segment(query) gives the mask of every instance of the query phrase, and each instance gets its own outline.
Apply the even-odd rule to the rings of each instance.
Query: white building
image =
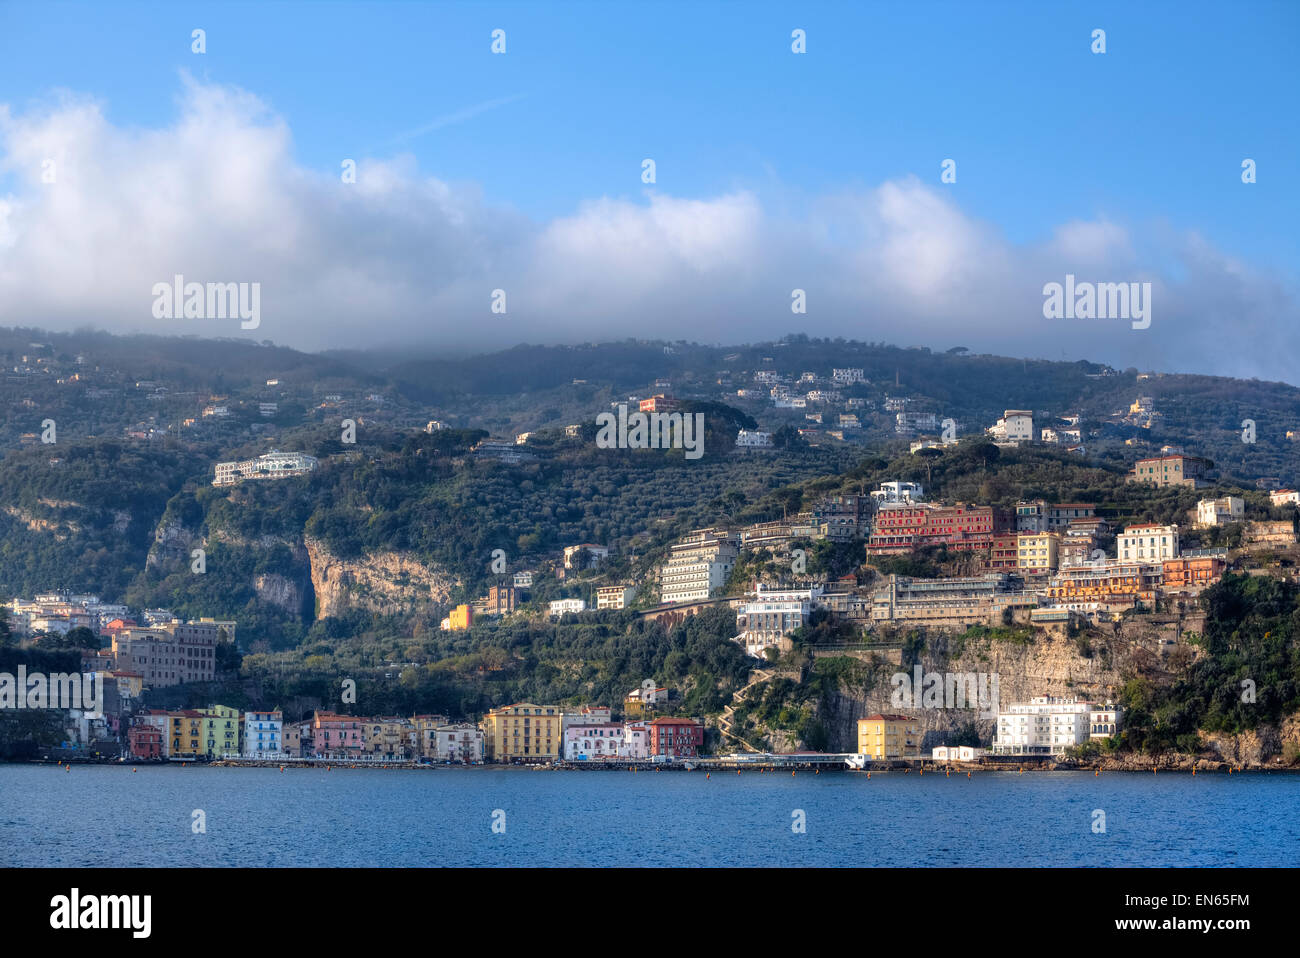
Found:
[[[585,601],[581,599],[562,599],[553,601],[549,603],[549,614],[554,615],[562,615],[568,613],[579,613],[585,611],[586,607]]]
[[[844,385],[848,385],[866,382],[863,368],[834,368],[832,372],[832,381],[837,384]]]
[[[607,558],[610,553],[609,547],[587,543],[564,547],[564,569],[580,569],[595,565]]]
[[[1005,410],[1003,416],[994,425],[986,430],[987,434],[996,441],[1017,442],[1031,442],[1035,437],[1032,410]]]
[[[735,442],[736,448],[773,449],[773,442],[771,433],[759,431],[753,431],[741,429],[738,433]]]
[[[1290,504],[1300,504],[1300,491],[1289,489],[1280,489],[1269,492],[1270,501],[1273,506],[1278,507]]]
[[[732,534],[712,528],[693,531],[671,547],[669,561],[660,569],[661,603],[690,602],[708,598],[713,590],[724,585],[739,553],[738,542]]]
[[[533,584],[534,572],[530,570],[526,570],[515,573],[513,578],[514,586],[521,589],[530,589]]]
[[[627,607],[634,599],[637,593],[637,585],[613,585],[599,587],[596,591],[596,606],[597,610],[606,609],[621,610]]]
[[[1227,496],[1215,499],[1205,499],[1198,502],[1197,507],[1197,523],[1202,526],[1215,526],[1234,521],[1244,519],[1244,500],[1238,497]]]
[[[768,647],[779,647],[783,638],[807,623],[814,601],[823,592],[819,586],[806,589],[766,589],[760,584],[752,600],[741,605],[737,612],[737,625],[740,631],[734,640],[744,646],[748,654],[761,659]]]
[[[879,489],[870,492],[871,498],[875,500],[878,505],[919,502],[924,499],[922,486],[918,483],[894,481],[892,482],[883,482]]]
[[[569,761],[609,760],[619,758],[624,751],[625,741],[625,727],[620,723],[572,725],[564,730],[564,758]]]
[[[624,739],[620,757],[633,760],[646,760],[650,759],[651,734],[648,721],[642,722],[629,722],[624,724]]]
[[[470,723],[455,723],[437,727],[432,734],[433,756],[435,761],[466,764],[482,763],[484,759],[484,732],[477,726]]]
[[[1179,557],[1179,534],[1177,525],[1141,524],[1125,528],[1117,537],[1117,559],[1122,562],[1129,561],[1162,561]]]
[[[1024,755],[1045,754],[1060,754],[1093,738],[1109,737],[1117,732],[1123,710],[1108,704],[1103,706],[1072,698],[1046,696],[1033,698],[1029,704],[1014,704],[999,713],[993,748],[994,754]]]
[[[933,432],[939,429],[940,424],[937,414],[932,412],[917,412],[901,411],[895,414],[895,433],[902,436],[911,435],[923,432]]]
[[[932,749],[932,758],[936,761],[947,761],[974,762],[979,761],[987,753],[987,749],[968,746],[939,746]]]
[[[306,474],[314,470],[317,464],[316,458],[302,453],[284,453],[273,450],[269,453],[250,460],[216,463],[215,470],[214,486],[234,485],[244,480],[259,479],[275,479]]]
[[[244,734],[243,757],[254,758],[278,759],[284,756],[283,750],[282,729],[283,724],[281,710],[270,711],[249,711],[244,713]]]

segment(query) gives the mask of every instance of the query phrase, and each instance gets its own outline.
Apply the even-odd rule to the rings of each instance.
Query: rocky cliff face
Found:
[[[334,555],[319,540],[307,539],[304,544],[309,558],[312,584],[316,597],[318,617],[332,616],[353,608],[384,614],[401,613],[433,603],[445,603],[449,599],[451,587],[461,584],[440,568],[428,566],[410,556],[392,552],[378,553],[355,559],[344,560]]]
[[[905,667],[881,655],[868,656],[856,679],[844,682],[823,701],[818,716],[830,734],[831,751],[857,751],[857,720],[878,712],[905,712],[918,720],[924,732],[923,751],[946,743],[950,734],[973,722],[984,743],[992,741],[997,707],[1046,695],[1105,701],[1115,699],[1127,678],[1142,674],[1158,681],[1168,678],[1168,658],[1147,638],[1090,634],[1084,643],[1054,631],[1036,630],[1033,641],[1025,644],[988,638],[959,640],[943,633],[931,633],[917,663]],[[951,694],[941,693],[941,700],[918,699],[914,708],[900,703],[895,690],[913,690],[918,663],[922,671],[922,689],[930,684],[928,674],[941,675],[944,689],[962,676],[963,689],[983,689],[976,709],[967,694],[962,708]],[[896,687],[891,677],[901,672],[910,682]],[[996,703],[991,702],[996,687]]]

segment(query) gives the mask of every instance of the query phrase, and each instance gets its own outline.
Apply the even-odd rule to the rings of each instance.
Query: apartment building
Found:
[[[563,710],[558,706],[544,706],[531,703],[517,703],[492,710],[483,718],[484,752],[487,760],[498,762],[512,762],[519,761],[542,762],[555,760],[563,753]]]
[[[723,586],[731,572],[739,552],[739,539],[730,533],[712,527],[695,531],[684,537],[671,548],[668,562],[660,569],[661,600],[664,604],[696,601],[709,598],[712,591]]]
[[[665,756],[673,758],[697,756],[704,740],[704,731],[703,724],[697,720],[685,718],[661,717],[645,724],[648,740],[647,744],[650,757]]]
[[[992,426],[986,429],[986,434],[996,442],[1016,443],[1033,441],[1035,437],[1033,421],[1033,414],[1031,410],[1005,410],[1003,416]]]
[[[1037,594],[1023,590],[1023,582],[1017,576],[1004,572],[992,572],[981,576],[926,579],[890,575],[886,584],[872,594],[871,620],[877,622],[926,622],[937,625],[1000,624],[1005,609],[1031,609],[1039,604]]]
[[[1167,455],[1158,457],[1139,459],[1126,479],[1131,482],[1147,482],[1161,487],[1179,485],[1197,488],[1205,487],[1209,468],[1209,462],[1203,458],[1180,455]]]
[[[922,737],[922,732],[918,721],[902,714],[878,713],[859,720],[857,724],[857,751],[869,759],[882,760],[919,756]]]
[[[1166,592],[1176,592],[1195,593],[1212,584],[1222,577],[1227,565],[1227,549],[1223,550],[1195,550],[1183,553],[1178,558],[1162,561],[1163,574],[1162,589]]]
[[[994,535],[1009,530],[1013,521],[1009,513],[996,507],[967,505],[943,506],[922,503],[914,505],[892,505],[878,511],[866,548],[868,556],[904,553],[924,546],[943,545],[958,551],[991,550]]]
[[[1244,519],[1244,500],[1238,497],[1230,496],[1200,500],[1197,505],[1197,525],[1202,526],[1216,526]]]
[[[352,716],[317,711],[312,718],[311,733],[313,754],[322,757],[336,757],[343,758],[361,754],[365,747],[365,736],[362,719]]]
[[[924,495],[922,486],[918,483],[895,481],[881,482],[880,488],[870,492],[869,496],[879,506],[903,503],[914,503],[923,501]]]
[[[1177,525],[1162,525],[1150,523],[1126,527],[1117,537],[1117,559],[1121,561],[1157,562],[1177,558],[1179,554],[1179,534]]]
[[[1100,705],[1073,698],[1043,696],[1032,698],[1030,702],[1014,704],[999,712],[992,753],[1002,755],[1058,755],[1089,740],[1113,736],[1118,730],[1123,711],[1112,704]]]
[[[1129,562],[1109,560],[1101,564],[1059,569],[1043,591],[1043,604],[1083,613],[1110,612],[1136,608],[1153,608],[1163,577],[1163,566],[1158,562]]]
[[[564,569],[569,570],[581,570],[598,564],[609,556],[610,551],[609,547],[588,543],[583,543],[566,547],[563,551],[564,559]]]
[[[241,715],[237,708],[219,705],[213,705],[201,711],[202,719],[202,742],[204,755],[210,759],[218,759],[226,755],[238,756],[240,752],[240,737]]]
[[[1042,500],[1018,502],[1015,508],[1015,516],[1016,530],[1026,532],[1065,532],[1072,523],[1094,519],[1095,504],[1087,503],[1070,503],[1052,504]]]
[[[190,682],[206,682],[215,679],[215,657],[218,640],[223,630],[215,624],[185,623],[146,629],[130,628],[121,630],[112,639],[113,658],[117,669],[140,674],[144,687],[159,688]]]
[[[900,436],[912,436],[921,433],[932,433],[939,429],[939,416],[933,412],[900,411],[895,414],[895,433]]]
[[[1058,568],[1060,536],[1054,532],[1025,532],[1017,534],[1017,568],[1026,573],[1037,574],[1053,572]]]
[[[548,614],[558,616],[571,613],[579,613],[585,611],[586,607],[585,600],[574,598],[563,599],[551,601],[548,606]]]
[[[275,479],[308,474],[316,468],[317,458],[301,453],[286,453],[273,450],[269,453],[249,460],[216,463],[213,486],[229,486],[246,480]]]
[[[762,658],[767,648],[789,649],[787,636],[807,623],[815,602],[822,592],[820,587],[805,589],[769,589],[760,583],[752,599],[739,606],[737,612],[737,625],[739,633],[734,640],[744,647],[750,656]]]
[[[596,609],[601,610],[605,609],[620,610],[627,608],[634,600],[638,590],[638,586],[631,584],[619,584],[599,587],[596,591]]]
[[[597,761],[617,759],[625,756],[625,726],[621,723],[606,723],[604,724],[576,725],[566,729],[564,733],[564,758],[568,761]]]
[[[433,738],[433,749],[431,757],[440,762],[458,764],[478,764],[484,762],[484,733],[479,727],[471,723],[443,724],[436,729]]]

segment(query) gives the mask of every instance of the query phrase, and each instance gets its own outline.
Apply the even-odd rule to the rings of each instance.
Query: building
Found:
[[[217,759],[228,755],[235,756],[240,755],[240,732],[241,716],[238,709],[226,706],[214,705],[202,711],[202,740],[204,753],[208,759]]]
[[[653,679],[646,679],[639,687],[632,690],[625,696],[623,704],[624,715],[628,718],[639,718],[667,703],[668,689],[661,687],[657,687]]]
[[[832,373],[832,382],[842,386],[865,383],[866,379],[862,368],[833,368]]]
[[[899,714],[879,713],[858,720],[858,753],[874,760],[884,760],[919,756],[922,733],[919,722],[907,716]]]
[[[1072,523],[1091,521],[1095,519],[1094,514],[1095,506],[1090,503],[1070,503],[1052,504],[1042,500],[1017,502],[1015,513],[1015,527],[1018,532],[1065,532]]]
[[[1160,487],[1179,485],[1188,486],[1195,489],[1205,486],[1209,468],[1208,460],[1182,455],[1168,455],[1153,458],[1139,459],[1126,479],[1131,482],[1148,482]]]
[[[991,570],[1016,570],[1019,566],[1019,534],[1014,532],[995,533],[991,538],[988,560],[984,564]]]
[[[1060,536],[1054,532],[1025,532],[1017,534],[1017,568],[1026,573],[1044,573],[1053,572],[1058,568]]]
[[[878,505],[921,502],[924,498],[922,486],[917,483],[892,481],[882,483],[879,489],[870,492],[870,497]]]
[[[415,726],[411,721],[400,717],[390,716],[363,720],[362,732],[364,743],[363,748],[365,752],[375,757],[393,761],[402,761],[414,756],[419,748]]]
[[[139,673],[143,687],[158,688],[189,682],[206,682],[215,679],[216,647],[223,630],[214,623],[206,625],[198,623],[174,624],[148,629],[129,628],[120,631],[112,638],[112,653],[117,670]]]
[[[1162,590],[1166,592],[1197,592],[1221,578],[1227,566],[1227,549],[1220,550],[1197,550],[1182,553],[1178,558],[1162,561]]]
[[[1036,593],[1024,591],[1021,578],[1006,572],[992,572],[981,576],[920,579],[890,574],[886,584],[873,593],[870,616],[873,622],[924,622],[937,625],[1001,624],[1005,610],[1030,609],[1040,604]]]
[[[448,617],[448,629],[453,631],[470,629],[473,624],[473,608],[468,604],[460,604],[451,610]]]
[[[1213,499],[1203,499],[1197,503],[1197,525],[1202,526],[1215,526],[1244,519],[1244,500],[1238,497],[1227,496]]]
[[[1137,561],[1142,562],[1158,562],[1179,557],[1179,534],[1177,525],[1140,524],[1125,528],[1117,537],[1117,559],[1123,562]]]
[[[484,753],[487,760],[498,762],[536,762],[553,761],[561,756],[563,745],[563,710],[557,706],[542,706],[531,703],[519,703],[491,710],[483,719]]]
[[[625,756],[624,739],[625,728],[622,723],[572,725],[564,731],[564,758],[568,761],[596,761],[616,759]]]
[[[663,394],[659,394],[639,401],[639,411],[645,413],[662,412],[671,412],[679,407],[679,400]]]
[[[532,588],[534,577],[534,572],[530,570],[516,572],[514,575],[514,585],[516,589],[525,590]]]
[[[668,561],[660,570],[661,602],[666,604],[696,601],[709,598],[713,590],[723,586],[731,572],[739,552],[737,536],[710,527],[688,534],[671,547]]]
[[[163,740],[164,732],[154,724],[133,724],[128,731],[128,754],[133,758],[144,760],[159,760],[164,757],[163,746]]]
[[[1273,507],[1281,507],[1290,504],[1300,504],[1300,491],[1289,489],[1277,489],[1269,492],[1270,502]]]
[[[432,758],[440,762],[456,764],[481,764],[484,759],[484,733],[479,727],[471,723],[458,723],[439,726],[434,733]]]
[[[597,610],[607,609],[618,610],[624,609],[632,603],[637,593],[637,586],[629,584],[622,584],[598,587],[596,591],[596,606]]]
[[[736,448],[755,449],[770,449],[774,446],[771,433],[761,431],[740,429],[735,442]]]
[[[277,479],[308,474],[316,468],[317,459],[302,453],[284,453],[274,450],[269,453],[250,460],[216,463],[213,486],[224,486],[233,485],[245,480],[264,479]]]
[[[167,752],[169,758],[195,760],[206,755],[206,749],[204,743],[203,714],[195,710],[180,710],[167,713],[169,746]]]
[[[1008,530],[1012,524],[1010,514],[996,507],[967,505],[943,506],[922,503],[914,505],[893,505],[882,508],[877,514],[872,532],[867,541],[866,551],[868,555],[901,554],[926,546],[943,545],[956,551],[991,550],[994,535]]]
[[[987,753],[987,749],[969,746],[937,746],[932,749],[932,757],[934,761],[965,762],[979,762]]]
[[[1049,581],[1042,593],[1044,605],[1082,613],[1113,612],[1153,607],[1163,580],[1163,566],[1158,562],[1130,562],[1107,560],[1099,563],[1073,567],[1062,567]]]
[[[1091,739],[1111,737],[1118,731],[1122,710],[1110,704],[1099,705],[1073,698],[1044,696],[1032,698],[1029,704],[1014,704],[999,712],[992,753],[1002,755],[1058,755]]]
[[[365,736],[363,726],[363,720],[356,717],[317,711],[314,715],[311,726],[312,754],[318,757],[339,758],[355,757],[365,750]]]
[[[506,586],[494,585],[489,588],[487,596],[483,603],[484,614],[498,616],[509,614],[515,611],[520,600],[519,590],[512,586]]]
[[[280,710],[261,710],[244,712],[244,738],[243,755],[247,758],[261,758],[278,759],[285,754],[283,744],[283,716]]]
[[[698,755],[704,740],[704,731],[703,724],[697,720],[684,718],[659,717],[645,725],[648,737],[648,751],[651,758],[658,756],[681,757],[693,757]]]
[[[1003,415],[993,426],[986,428],[986,433],[996,442],[1016,443],[1021,442],[1032,442],[1035,438],[1033,419],[1033,414],[1031,410],[1005,410]]]
[[[571,598],[567,599],[556,600],[549,603],[548,610],[550,615],[558,616],[570,613],[579,613],[585,611],[586,607],[585,601],[581,599]]]
[[[816,599],[823,592],[819,586],[806,589],[769,589],[760,583],[752,599],[740,605],[737,610],[737,625],[739,633],[734,640],[744,647],[750,656],[762,659],[767,648],[774,648],[787,652],[791,646],[786,636],[807,623]]]
[[[564,552],[564,569],[569,570],[581,570],[595,565],[602,561],[609,556],[610,552],[608,547],[587,543],[565,547]]]
[[[900,411],[895,414],[895,433],[900,436],[912,436],[921,433],[932,433],[938,430],[940,425],[938,415],[933,412]]]

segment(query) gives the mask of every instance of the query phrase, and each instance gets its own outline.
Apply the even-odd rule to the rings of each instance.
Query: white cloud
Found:
[[[539,224],[483,197],[476,187],[423,176],[410,156],[359,161],[357,184],[343,184],[337,170],[314,171],[295,164],[288,124],[247,92],[183,79],[176,123],[147,131],[114,126],[96,102],[66,94],[23,114],[0,106],[0,173],[14,185],[0,200],[0,322],[60,329],[91,325],[122,331],[241,335],[236,322],[153,319],[151,287],[178,273],[193,281],[262,283],[262,325],[247,335],[306,348],[414,342],[482,347],[637,336],[724,342],[753,341],[792,331],[1059,358],[1095,358],[1118,364],[1295,379],[1300,312],[1294,290],[1222,253],[1201,237],[1098,218],[1064,222],[1041,244],[1011,244],[996,225],[971,218],[940,187],[909,178],[797,203],[749,190],[694,200],[652,191],[638,198],[593,197],[570,215]],[[1155,293],[1152,328],[1133,331],[1125,321],[1050,321],[1042,318],[1042,286],[1069,273],[1097,282],[1152,281]],[[1133,250],[1154,250],[1160,264],[1176,264],[1177,277],[1145,263]],[[491,291],[507,290],[509,314],[489,313]],[[808,315],[790,313],[790,291],[807,290]],[[40,181],[45,159],[55,161],[56,183]]]

